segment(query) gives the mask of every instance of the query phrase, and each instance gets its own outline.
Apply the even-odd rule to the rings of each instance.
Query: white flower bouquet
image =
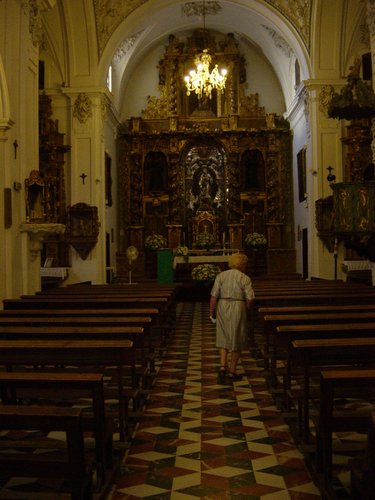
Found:
[[[256,232],[252,233],[250,233],[246,235],[245,240],[245,246],[250,249],[255,251],[259,251],[264,250],[267,244],[267,241],[264,235]]]
[[[216,265],[212,264],[200,264],[192,269],[191,275],[193,280],[201,283],[210,284],[214,281],[216,277],[221,271],[220,267]]]
[[[178,256],[187,257],[189,253],[189,248],[186,246],[178,246],[175,250],[175,256]]]
[[[196,243],[199,248],[209,249],[215,246],[216,242],[214,237],[213,234],[206,232],[197,234]]]
[[[162,235],[156,234],[152,234],[148,236],[147,235],[145,242],[145,246],[146,250],[154,251],[159,249],[161,248],[165,248],[167,244],[166,240]]]

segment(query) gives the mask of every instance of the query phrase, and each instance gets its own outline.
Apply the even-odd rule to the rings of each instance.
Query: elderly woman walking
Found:
[[[217,275],[211,292],[210,307],[210,318],[216,318],[216,345],[220,350],[219,382],[224,382],[225,376],[234,381],[241,380],[242,376],[237,373],[237,364],[240,358],[242,350],[247,347],[248,339],[248,331],[247,312],[254,298],[254,292],[252,286],[251,279],[245,274],[248,260],[245,254],[237,253],[231,255],[228,261],[229,270],[224,271]],[[230,364],[228,368],[228,354],[231,353]]]

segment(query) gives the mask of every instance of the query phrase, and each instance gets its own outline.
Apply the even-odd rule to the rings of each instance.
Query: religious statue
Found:
[[[212,192],[213,179],[211,175],[208,171],[207,168],[204,168],[201,174],[199,181],[199,185],[201,197],[202,199],[206,199],[211,198]]]

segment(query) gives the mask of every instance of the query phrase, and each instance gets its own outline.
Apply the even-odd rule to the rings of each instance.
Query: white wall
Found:
[[[127,68],[123,88],[123,102],[121,106],[121,116],[122,120],[141,115],[142,110],[146,108],[147,104],[147,96],[160,96],[158,84],[158,71],[157,66],[165,51],[166,41],[164,45],[160,45],[156,47],[143,57],[141,61],[135,66],[131,68]],[[243,54],[246,60],[247,66],[247,94],[259,93],[259,105],[265,107],[265,111],[275,113],[282,115],[285,111],[285,103],[280,84],[271,66],[259,49],[254,46],[246,44],[240,44],[240,50]]]

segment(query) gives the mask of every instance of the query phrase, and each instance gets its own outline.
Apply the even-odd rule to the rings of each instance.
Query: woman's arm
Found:
[[[213,318],[216,316],[216,312],[217,298],[213,296],[211,296],[210,303],[210,317],[214,317]]]

